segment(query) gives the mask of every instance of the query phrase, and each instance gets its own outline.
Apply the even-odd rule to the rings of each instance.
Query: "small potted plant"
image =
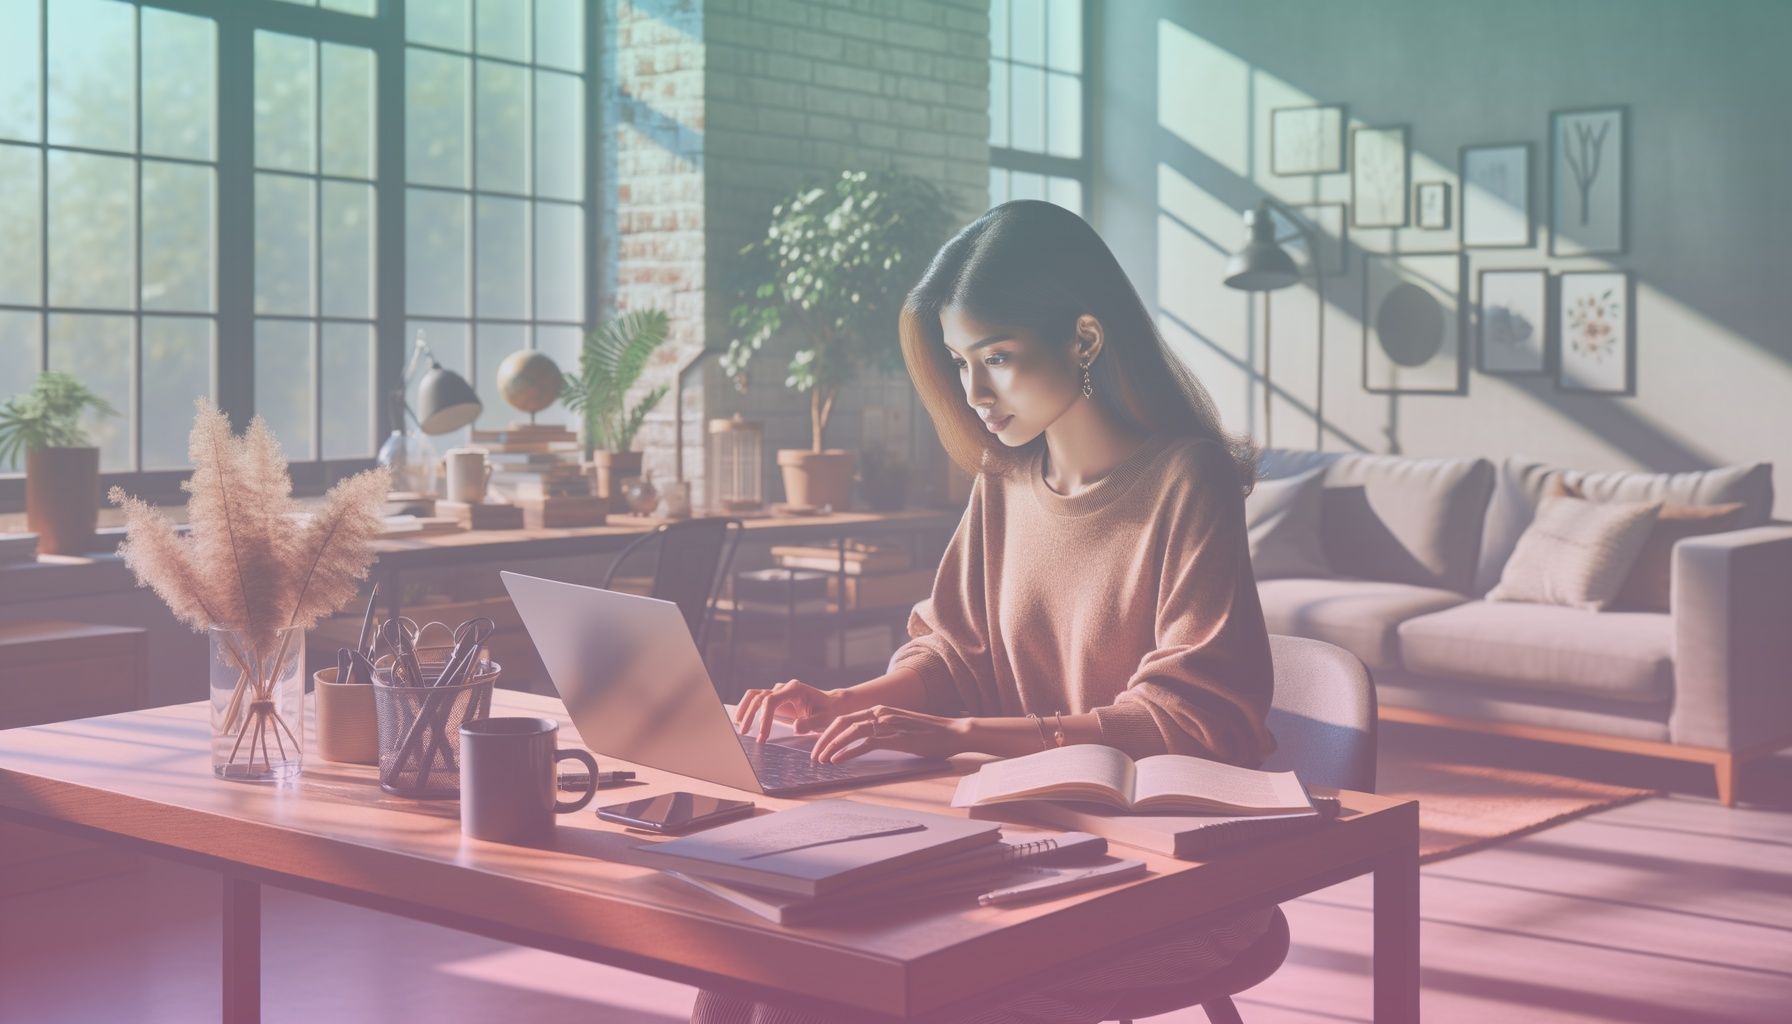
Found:
[[[906,293],[944,237],[950,217],[946,195],[929,181],[896,172],[845,171],[830,184],[809,188],[775,205],[765,236],[742,249],[753,275],[730,319],[737,332],[723,358],[724,368],[743,389],[749,364],[768,341],[788,328],[799,338],[785,378],[786,387],[809,396],[812,446],[776,453],[790,506],[844,509],[852,487],[854,453],[824,446],[825,430],[839,392],[862,367],[898,371],[902,365],[896,334],[899,311]]]
[[[39,536],[38,551],[53,554],[78,554],[93,548],[99,504],[99,452],[80,425],[80,417],[89,409],[102,416],[116,415],[116,410],[70,375],[51,371],[40,374],[30,392],[11,398],[0,406],[0,463],[16,467],[21,450],[25,456],[28,529]]]
[[[647,415],[669,392],[666,384],[652,388],[631,408],[626,397],[644,371],[653,352],[667,340],[670,319],[664,310],[650,309],[626,314],[585,335],[577,372],[564,374],[560,400],[581,417],[584,453],[595,469],[596,494],[607,501],[609,511],[627,514],[630,510],[621,490],[622,481],[642,475],[642,454],[630,448]]]

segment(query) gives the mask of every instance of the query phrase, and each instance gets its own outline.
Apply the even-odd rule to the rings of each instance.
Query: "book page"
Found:
[[[1294,772],[1266,772],[1185,755],[1158,755],[1138,761],[1133,806],[1139,808],[1154,800],[1159,807],[1174,804],[1192,807],[1206,806],[1267,811],[1309,809],[1312,803]]]
[[[1133,786],[1133,764],[1125,754],[1115,748],[1093,744],[1079,744],[984,764],[978,774],[978,803],[983,804],[1013,799],[1049,798],[1088,799],[1125,806],[1130,797]]]

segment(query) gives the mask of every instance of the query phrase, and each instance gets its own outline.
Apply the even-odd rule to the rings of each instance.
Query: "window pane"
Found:
[[[60,0],[49,4],[49,142],[129,152],[135,150],[136,82],[135,10],[132,5],[104,0]]]
[[[370,50],[324,43],[321,50],[322,88],[322,166],[323,173],[368,179],[374,178],[375,78],[374,54]]]
[[[1083,211],[1083,190],[1081,181],[1071,178],[1053,177],[1048,180],[1047,189],[1047,198],[1054,203],[1081,215]]]
[[[1044,0],[1010,0],[1012,25],[1011,50],[1011,59],[1036,64],[1044,64]]]
[[[991,167],[989,171],[989,205],[993,207],[1009,200],[1009,172],[1003,168]]]
[[[578,327],[554,325],[542,325],[535,328],[535,348],[551,358],[562,371],[576,371],[578,367],[578,358],[582,343],[582,329]]]
[[[536,120],[535,125],[537,170],[536,194],[545,197],[578,201],[584,198],[583,176],[584,124],[583,83],[579,77],[549,72],[536,72]]]
[[[373,16],[378,13],[377,6],[378,0],[320,0],[320,6],[326,9],[330,9],[358,15]]]
[[[476,303],[473,314],[481,317],[526,318],[530,315],[528,299],[529,273],[528,218],[531,203],[509,198],[479,197],[476,201],[477,264],[475,277]]]
[[[529,5],[527,0],[476,0],[476,36],[478,52],[483,55],[526,61],[530,58],[530,32]]]
[[[143,470],[182,468],[189,465],[187,445],[195,397],[212,395],[214,335],[214,322],[209,318],[145,317],[142,322],[142,429]]]
[[[528,159],[528,69],[481,60],[476,68],[476,188],[525,194],[529,191]]]
[[[1082,69],[1082,0],[1048,0],[1050,6],[1048,34],[1048,63],[1052,68],[1079,73]]]
[[[407,94],[406,127],[407,180],[412,183],[464,187],[468,185],[469,60],[410,48],[407,52]]]
[[[375,193],[371,185],[327,181],[322,183],[321,309],[324,316],[369,317],[374,316],[375,234]]]
[[[581,0],[536,0],[535,41],[535,63],[577,72],[584,69],[584,39],[585,27]]]
[[[49,297],[52,305],[121,309],[134,309],[133,280],[135,237],[135,160],[70,152],[52,151],[49,155]]]
[[[1049,92],[1048,103],[1049,120],[1047,150],[1053,155],[1080,159],[1082,152],[1082,100],[1080,79],[1068,75],[1052,73],[1047,76]]]
[[[478,429],[496,429],[525,419],[525,415],[507,403],[497,388],[496,377],[499,364],[509,354],[527,348],[528,329],[525,325],[480,323],[476,330],[476,378],[473,382],[484,407],[475,424]]]
[[[216,118],[216,26],[212,20],[146,7],[142,8],[142,149],[146,154],[214,160],[214,126]]]
[[[1009,198],[1014,200],[1029,199],[1044,200],[1046,196],[1044,177],[1040,174],[1016,171],[1011,174]]]
[[[254,378],[254,408],[272,429],[289,461],[313,460],[312,429],[312,397],[314,393],[312,346],[313,324],[306,321],[257,320],[255,330]]]
[[[470,49],[470,36],[468,14],[468,0],[405,0],[406,38],[413,42],[464,51]]]
[[[410,188],[407,192],[406,225],[406,280],[407,310],[413,314],[444,316],[465,316],[469,314],[467,277],[469,264],[468,201],[467,196]]]
[[[0,396],[14,396],[30,389],[39,372],[41,355],[41,318],[38,313],[9,310],[0,310]],[[0,464],[0,472],[24,469],[22,463],[15,467]]]
[[[255,175],[254,308],[259,313],[306,315],[314,313],[314,251],[313,241],[315,181],[268,173]]]
[[[41,80],[40,55],[41,34],[39,0],[0,0],[0,24],[7,26],[7,31],[0,33],[0,137],[28,141],[39,141]]]
[[[145,160],[142,164],[143,234],[142,305],[148,309],[214,312],[214,172],[210,167]]]
[[[990,129],[989,141],[992,146],[1009,146],[1009,82],[1010,66],[1005,62],[992,62],[989,85],[989,107]]]
[[[1037,152],[1043,151],[1045,143],[1044,124],[1044,74],[1037,69],[1015,66],[1012,70],[1012,119],[1010,131],[1010,146],[1016,149]]]
[[[132,316],[53,314],[49,318],[49,369],[71,374],[118,411],[119,416],[103,417],[89,411],[80,422],[90,439],[100,448],[101,471],[126,471],[133,470],[131,432],[132,419]]]
[[[254,38],[254,59],[255,163],[257,167],[305,172],[315,171],[315,43],[309,40],[258,30]]]
[[[1009,7],[1008,0],[992,0],[990,7],[990,48],[992,58],[1005,58],[1009,56],[1008,45]]]
[[[583,243],[580,207],[554,203],[536,203],[536,319],[583,322]]]
[[[42,271],[41,232],[42,200],[40,150],[29,147],[0,145],[0,220],[0,302],[35,306],[41,303]]]
[[[322,325],[322,457],[326,459],[366,457],[373,454],[375,351],[374,332],[371,325],[328,323]]]

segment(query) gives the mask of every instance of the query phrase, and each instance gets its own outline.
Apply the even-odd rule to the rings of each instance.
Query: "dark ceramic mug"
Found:
[[[550,719],[530,717],[496,717],[463,723],[460,730],[461,746],[460,810],[463,835],[490,841],[524,843],[543,842],[553,834],[556,815],[581,810],[595,797],[599,771],[594,756],[580,749],[556,750],[558,724]],[[583,762],[591,778],[584,794],[572,801],[557,801],[556,763],[569,758]]]

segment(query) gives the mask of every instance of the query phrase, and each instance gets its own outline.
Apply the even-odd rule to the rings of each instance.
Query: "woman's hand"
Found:
[[[769,738],[774,716],[793,720],[793,725],[797,732],[811,732],[822,728],[837,720],[837,716],[854,710],[854,702],[845,690],[822,691],[796,678],[767,689],[750,689],[743,695],[737,706],[735,724],[743,734],[753,729],[755,718],[760,719],[757,738],[761,743]]]
[[[837,763],[871,750],[887,749],[934,757],[944,757],[970,750],[969,719],[944,717],[882,705],[840,715],[827,726],[811,751],[813,760],[824,763]]]

